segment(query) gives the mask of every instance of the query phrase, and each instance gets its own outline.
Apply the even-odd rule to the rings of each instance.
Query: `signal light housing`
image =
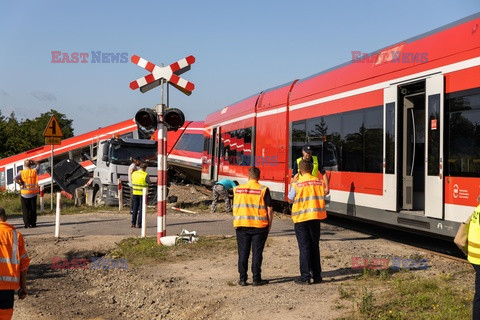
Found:
[[[135,116],[135,121],[137,125],[138,129],[139,139],[149,139],[153,134],[157,128],[158,120],[157,114],[154,110],[146,108],[141,108],[143,109],[138,110]]]
[[[152,109],[147,108],[143,108],[138,110],[135,116],[135,121],[137,125],[140,139],[150,139],[153,134],[157,128],[158,120],[158,116],[156,111]],[[185,121],[185,117],[182,111],[176,108],[169,108],[164,112],[163,117],[163,122],[168,130],[176,131],[183,126]]]
[[[164,112],[163,117],[163,122],[166,126],[168,130],[172,130],[176,131],[181,127],[183,126],[185,121],[185,117],[182,111],[176,108],[169,108]]]

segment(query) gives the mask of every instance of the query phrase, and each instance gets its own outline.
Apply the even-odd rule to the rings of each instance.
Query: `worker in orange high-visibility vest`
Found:
[[[18,290],[19,299],[23,299],[27,296],[26,283],[27,269],[30,263],[30,260],[26,251],[23,237],[21,233],[16,230],[14,226],[6,222],[7,215],[4,209],[0,207],[0,320],[11,319],[13,314],[14,300],[14,290]]]
[[[298,284],[311,284],[312,279],[314,284],[322,282],[319,242],[320,238],[320,221],[326,218],[325,202],[324,198],[325,194],[323,182],[311,174],[313,167],[310,161],[301,160],[299,164],[299,169],[301,176],[297,182],[293,183],[288,196],[289,202],[293,203],[292,208],[291,216],[294,223],[294,227],[299,249],[300,261],[300,277],[294,281]]]
[[[15,181],[20,185],[21,201],[23,217],[25,228],[32,228],[36,227],[37,215],[36,209],[37,203],[37,194],[39,193],[38,176],[39,168],[39,164],[37,161],[26,159],[24,162],[24,169],[19,172],[15,177]],[[35,168],[32,166],[36,166]]]
[[[263,259],[263,254],[264,246],[272,225],[273,213],[272,200],[268,188],[258,183],[260,176],[260,170],[256,167],[249,168],[249,179],[247,183],[234,187],[233,222],[236,232],[238,252],[238,269],[240,276],[238,284],[245,287],[247,284],[248,259],[252,250],[252,264],[253,286],[265,285],[269,282],[261,278],[261,267]]]

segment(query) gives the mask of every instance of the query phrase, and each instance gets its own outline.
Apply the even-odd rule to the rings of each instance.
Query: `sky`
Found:
[[[140,108],[151,108],[162,101],[159,87],[144,93],[129,88],[130,82],[150,73],[129,61],[130,57],[135,54],[157,65],[168,65],[192,54],[196,60],[190,70],[180,76],[196,85],[190,97],[171,87],[169,100],[170,106],[181,109],[188,120],[204,120],[206,115],[263,90],[314,74],[351,60],[353,51],[370,53],[450,23],[480,11],[480,1],[476,0],[334,1],[288,1],[279,0],[203,1],[27,1],[0,1],[0,110],[2,115],[7,116],[14,112],[18,120],[32,119],[54,108],[73,121],[74,135],[133,118]],[[92,51],[110,54],[124,54],[118,63],[93,62]],[[51,63],[63,59],[64,53],[71,59],[74,53],[89,53],[86,63]],[[60,51],[61,55],[53,55],[52,51]]]

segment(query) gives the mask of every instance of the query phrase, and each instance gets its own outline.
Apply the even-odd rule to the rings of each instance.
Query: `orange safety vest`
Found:
[[[22,188],[21,189],[21,194],[37,194],[39,191],[38,181],[38,177],[36,169],[25,169],[21,171],[21,180],[22,180],[24,184]]]
[[[233,189],[234,196],[233,213],[233,222],[234,228],[243,227],[264,228],[268,226],[268,222],[267,207],[264,201],[264,198],[267,187],[260,184],[255,180],[250,180],[245,184],[239,185]]]
[[[312,220],[324,220],[327,216],[325,207],[323,182],[310,174],[307,173],[301,176],[297,182],[292,184],[296,192],[291,214],[293,222],[296,223]]]
[[[25,248],[23,237],[13,226],[5,222],[0,222],[0,290],[18,290],[20,286],[20,271],[26,271],[30,263],[30,260]]]

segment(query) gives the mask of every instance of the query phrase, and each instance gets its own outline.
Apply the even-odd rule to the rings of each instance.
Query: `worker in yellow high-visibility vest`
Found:
[[[149,166],[144,162],[140,164],[140,169],[133,172],[132,175],[132,188],[133,192],[132,201],[132,222],[131,227],[133,228],[136,226],[141,229],[142,221],[142,209],[144,204],[142,202],[143,192],[143,188],[147,188],[147,196],[148,194],[148,185],[150,182],[148,174],[146,171]]]
[[[24,162],[24,168],[18,172],[14,179],[16,183],[20,185],[21,201],[23,217],[24,224],[25,228],[36,228],[37,214],[36,210],[37,200],[37,195],[39,192],[38,178],[39,168],[39,164],[36,160],[26,159]]]
[[[475,279],[475,290],[473,302],[473,311],[472,315],[474,320],[480,320],[480,203],[474,211],[471,217],[468,229],[468,261],[473,265],[476,274]],[[480,200],[480,197],[476,200]]]

